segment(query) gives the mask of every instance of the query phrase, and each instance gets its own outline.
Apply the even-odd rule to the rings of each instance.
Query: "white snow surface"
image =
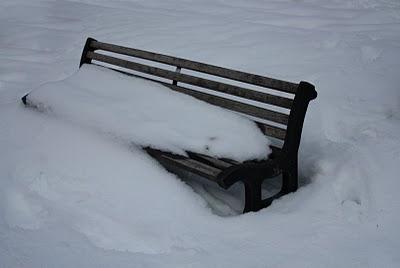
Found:
[[[76,73],[62,81],[47,83],[30,93],[28,97],[29,104],[37,107],[40,111],[54,115],[61,119],[67,120],[83,126],[91,127],[128,143],[132,143],[139,146],[150,147],[179,154],[186,155],[185,151],[197,152],[216,157],[224,157],[242,161],[252,159],[266,159],[270,151],[268,138],[261,132],[252,120],[181,93],[175,92],[160,84],[142,79],[125,75],[99,66],[85,64]]]
[[[132,1],[108,0],[1,0],[0,5],[0,267],[315,267],[399,267],[400,231],[400,179],[400,2],[396,0],[307,0],[302,1],[220,0],[187,1],[169,0]],[[122,142],[92,126],[25,108],[19,100],[23,95],[43,84],[63,80],[77,71],[82,48],[87,35],[99,40],[191,59],[293,81],[305,80],[315,84],[319,95],[307,112],[299,155],[300,188],[297,192],[283,197],[259,212],[240,215],[237,208],[241,198],[239,185],[227,193],[212,185],[203,185],[194,180],[183,181],[168,172],[136,146]]]

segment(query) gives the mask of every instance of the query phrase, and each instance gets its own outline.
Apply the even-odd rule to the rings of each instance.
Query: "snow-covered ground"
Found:
[[[74,1],[2,0],[0,4],[0,267],[99,267],[174,267],[179,266],[210,267],[263,267],[267,266],[346,267],[398,267],[400,243],[400,198],[398,193],[400,186],[400,2],[396,0],[345,0],[263,1],[259,0],[149,1],[89,0]],[[301,188],[295,193],[285,196],[260,212],[238,215],[232,204],[239,201],[238,188],[228,195],[211,186],[203,186],[193,181],[190,186],[168,173],[147,155],[92,128],[24,108],[20,102],[21,96],[44,83],[63,79],[76,72],[83,43],[88,35],[100,40],[159,52],[294,81],[306,80],[315,83],[319,96],[310,106],[306,119],[300,153]]]

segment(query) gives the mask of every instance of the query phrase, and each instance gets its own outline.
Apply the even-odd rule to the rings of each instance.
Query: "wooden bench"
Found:
[[[256,211],[271,204],[273,200],[283,195],[298,190],[298,152],[304,119],[309,102],[318,96],[312,84],[303,81],[298,84],[244,72],[146,51],[100,42],[92,38],[88,38],[84,47],[80,64],[97,64],[117,71],[158,82],[171,89],[194,97],[212,104],[243,114],[256,122],[262,132],[274,140],[274,144],[269,159],[261,161],[248,161],[240,163],[230,159],[219,159],[194,152],[188,152],[188,157],[178,155],[149,148],[144,148],[150,155],[156,159],[168,170],[176,173],[180,170],[198,175],[216,183],[226,190],[235,183],[240,181],[244,183],[245,193],[245,203],[244,212]],[[262,183],[265,179],[272,178],[282,174],[282,183],[281,190],[276,194],[266,199],[262,199],[261,190]],[[161,64],[172,66],[177,69],[171,71],[160,67]],[[181,69],[190,70],[190,73],[182,74]],[[26,105],[26,95],[21,99]]]

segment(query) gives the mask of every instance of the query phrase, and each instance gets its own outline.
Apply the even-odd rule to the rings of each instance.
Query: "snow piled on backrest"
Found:
[[[138,78],[128,76],[102,67],[91,65],[83,65],[81,69],[65,80],[44,84],[29,94],[28,99],[29,103],[36,106],[42,111],[81,125],[89,126],[115,137],[142,146],[147,146],[180,154],[190,151],[201,153],[217,157],[227,157],[240,161],[266,158],[270,152],[269,141],[258,128],[254,122],[240,115],[213,105],[198,100],[184,94],[175,92],[157,83]]]

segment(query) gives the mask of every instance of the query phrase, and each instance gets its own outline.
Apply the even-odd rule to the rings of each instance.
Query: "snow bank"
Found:
[[[59,118],[68,120],[86,126],[92,127],[110,135],[141,146],[148,146],[184,155],[186,150],[218,157],[227,157],[241,161],[266,158],[270,151],[269,146],[269,141],[251,120],[221,108],[203,102],[181,93],[175,92],[157,83],[121,74],[102,67],[91,65],[84,65],[72,76],[62,81],[45,84],[30,93],[27,99],[29,103],[35,106],[41,111],[55,115]]]
[[[66,125],[26,110],[17,113],[31,123],[24,126],[15,126],[10,119],[1,116],[2,121],[7,130],[2,132],[2,137],[9,139],[12,134],[21,141],[19,150],[14,150],[16,144],[2,147],[3,152],[7,152],[8,158],[3,160],[0,165],[1,170],[9,170],[8,176],[10,180],[8,184],[0,183],[0,205],[1,217],[10,227],[28,230],[42,230],[54,226],[67,226],[76,232],[83,234],[93,243],[100,248],[152,254],[168,253],[174,248],[189,248],[198,246],[190,232],[191,228],[199,228],[203,217],[214,218],[209,212],[204,201],[174,175],[168,173],[154,160],[139,149],[118,144],[95,133],[72,125]],[[9,112],[2,110],[2,114],[6,116]],[[178,235],[180,231],[187,235]],[[26,132],[26,126],[31,130]]]

